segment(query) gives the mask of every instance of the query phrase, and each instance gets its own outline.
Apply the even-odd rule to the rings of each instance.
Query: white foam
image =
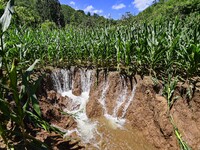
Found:
[[[61,69],[63,70],[58,70],[52,73],[52,78],[54,82],[54,86],[59,93],[63,96],[65,96],[69,98],[69,106],[64,109],[64,111],[72,116],[77,123],[77,128],[75,129],[66,131],[65,137],[66,136],[68,136],[76,132],[76,134],[80,136],[83,142],[88,143],[93,143],[98,149],[98,144],[99,144],[96,139],[97,135],[98,136],[102,139],[103,138],[101,134],[97,131],[97,122],[93,122],[87,117],[86,112],[86,105],[89,99],[90,87],[91,87],[92,79],[91,81],[92,71],[90,70],[80,70],[81,78],[81,90],[82,92],[80,96],[77,96],[72,93],[73,86],[72,73],[70,70],[65,70]],[[122,84],[120,88],[120,93],[116,101],[116,105],[113,110],[112,114],[108,114],[108,112],[106,104],[106,97],[109,90],[109,77],[104,83],[102,87],[102,91],[100,99],[98,100],[102,106],[104,113],[105,118],[107,119],[110,126],[115,129],[119,128],[122,129],[126,121],[125,116],[128,109],[130,105],[134,98],[136,88],[136,84],[130,94],[128,94],[128,88],[123,78],[122,79]],[[122,110],[122,115],[118,117],[119,111],[120,110]]]
[[[63,69],[60,71],[63,78],[63,87],[62,92],[69,91],[71,88],[72,90],[72,84],[73,86],[72,80],[73,82],[72,77],[72,75],[70,70],[63,70]]]
[[[125,84],[125,83],[124,79],[122,82],[124,83],[121,85],[121,89],[122,93],[121,91],[122,94],[119,94],[119,96],[116,103],[117,103],[116,107],[114,108],[113,115],[115,117],[117,117],[117,114],[122,105],[125,103],[127,96],[128,90],[127,92],[128,88]]]
[[[99,100],[100,104],[101,104],[104,111],[104,115],[107,120],[108,120],[110,125],[115,129],[117,128],[121,128],[122,129],[126,121],[125,116],[126,112],[134,98],[136,88],[136,84],[134,87],[132,91],[130,96],[128,96],[128,88],[126,84],[125,86],[125,81],[123,77],[122,80],[122,85],[121,85],[119,97],[117,98],[116,105],[113,110],[113,112],[112,114],[108,114],[108,111],[106,105],[106,95],[109,89],[109,80],[105,81],[103,86],[101,98]],[[123,108],[122,114],[123,115],[119,116],[118,115],[120,108]]]
[[[81,88],[82,92],[80,96],[77,96],[72,93],[72,85],[73,87],[72,78],[72,73],[68,70],[60,70],[60,73],[59,71],[53,72],[52,77],[54,81],[57,92],[61,93],[62,96],[67,96],[70,100],[71,105],[70,103],[71,108],[65,108],[64,111],[69,114],[74,118],[77,123],[77,129],[71,130],[68,131],[64,136],[69,135],[75,132],[80,136],[83,142],[88,143],[92,140],[96,139],[95,138],[96,126],[96,122],[91,122],[87,116],[86,113],[86,105],[89,99],[89,95],[91,83],[91,76],[92,72],[91,70],[85,71],[87,70],[81,70]],[[63,82],[63,84],[60,83]]]
[[[137,85],[134,85],[134,86],[132,90],[130,98],[128,99],[128,103],[127,101],[124,107],[123,112],[121,117],[124,118],[127,112],[127,110],[129,107],[134,98]]]
[[[109,87],[109,82],[107,81],[109,80],[105,81],[103,86],[102,93],[102,94],[99,100],[98,100],[100,104],[101,104],[104,111],[104,114],[107,114],[106,100],[106,95],[108,91]]]
[[[51,75],[52,80],[53,78],[54,86],[55,90],[56,89],[58,93],[62,93],[62,89],[61,84],[59,78],[59,72],[58,71],[54,71]]]

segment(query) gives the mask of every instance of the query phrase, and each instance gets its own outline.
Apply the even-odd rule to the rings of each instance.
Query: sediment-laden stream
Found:
[[[62,110],[68,115],[72,117],[77,124],[72,127],[62,130],[66,132],[65,136],[78,136],[85,145],[87,149],[93,149],[110,150],[114,149],[119,150],[146,150],[161,149],[165,150],[170,149],[175,150],[179,149],[177,141],[174,135],[173,127],[171,124],[167,115],[167,103],[166,99],[158,94],[154,89],[153,84],[150,78],[146,77],[142,79],[138,76],[134,79],[121,75],[117,72],[111,72],[106,74],[102,71],[97,75],[95,71],[92,70],[72,68],[70,69],[56,69],[52,71],[51,78],[53,85],[52,89],[58,93],[63,97],[66,104]],[[198,140],[194,141],[196,137],[200,138],[200,135],[194,134],[199,131],[198,126],[199,122],[198,121],[193,124],[194,129],[190,131],[190,136],[186,136],[187,130],[186,125],[182,125],[180,121],[176,121],[178,126],[182,127],[183,136],[187,138],[194,148],[200,147]],[[179,106],[175,104],[171,111],[175,118],[184,118],[186,122],[190,121],[192,116],[183,116],[183,114],[176,111],[181,112]],[[181,103],[188,114],[192,114],[184,103]],[[193,116],[197,117],[199,113],[195,112]],[[180,98],[179,103],[183,102]]]
[[[108,113],[107,102],[107,98],[106,96],[109,91],[109,78],[105,79],[101,91],[100,97],[98,100],[103,110],[103,116],[97,119],[89,119],[86,113],[86,105],[89,100],[90,92],[91,84],[95,80],[94,76],[94,72],[90,70],[81,69],[79,70],[80,80],[80,87],[76,87],[80,90],[79,94],[73,92],[74,84],[73,75],[73,71],[69,70],[55,70],[51,76],[54,83],[55,90],[60,93],[64,97],[68,97],[70,101],[64,110],[67,114],[72,115],[77,123],[77,128],[71,130],[66,133],[68,136],[74,132],[81,138],[83,142],[90,145],[89,148],[104,149],[123,149],[123,148],[132,150],[133,149],[138,149],[139,147],[143,149],[149,149],[149,145],[143,143],[145,140],[137,132],[133,132],[133,129],[125,125],[126,121],[125,117],[127,110],[134,98],[136,87],[136,83],[133,88],[133,89],[129,91],[124,78],[121,78],[121,82],[119,86],[119,95],[116,100],[112,101],[116,103],[111,113]],[[121,109],[121,114],[118,113]]]

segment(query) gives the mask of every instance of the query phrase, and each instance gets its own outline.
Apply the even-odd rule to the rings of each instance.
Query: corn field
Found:
[[[40,67],[47,66],[67,67],[72,66],[97,68],[114,70],[118,70],[127,74],[132,75],[136,74],[153,76],[160,79],[163,77],[167,78],[163,94],[167,99],[169,110],[172,106],[174,101],[173,95],[177,80],[173,82],[173,77],[179,77],[183,79],[190,79],[200,75],[200,25],[197,19],[181,20],[177,18],[172,21],[159,22],[152,24],[145,23],[143,24],[135,24],[123,26],[111,26],[107,25],[103,28],[81,28],[68,26],[64,29],[49,30],[28,28],[20,28],[12,27],[7,30],[11,20],[12,0],[10,0],[3,16],[1,17],[0,22],[2,28],[0,34],[1,45],[0,50],[0,125],[0,134],[8,149],[14,148],[12,139],[14,139],[16,135],[23,139],[23,146],[25,146],[31,141],[45,148],[42,142],[38,141],[28,134],[26,134],[26,120],[33,122],[35,126],[38,126],[48,131],[52,130],[62,134],[58,129],[53,127],[42,119],[39,103],[35,94],[40,83],[41,79],[32,79],[33,70],[36,65]],[[179,131],[174,123],[172,123],[177,137],[182,149],[189,149],[185,143],[181,138]],[[8,129],[9,122],[12,122],[12,127]]]
[[[177,18],[176,20],[162,23],[149,24],[125,26],[116,27],[110,26],[103,28],[86,29],[74,28],[70,25],[64,29],[60,30],[45,31],[40,29],[14,29],[9,31],[6,41],[7,49],[7,57],[11,58],[16,57],[21,63],[34,62],[35,59],[40,59],[42,65],[51,65],[64,67],[69,66],[79,66],[99,68],[103,68],[124,70],[128,72],[132,72],[146,74],[161,76],[171,73],[188,78],[196,75],[199,73],[200,59],[200,25],[193,20],[189,21],[193,23],[186,24]]]

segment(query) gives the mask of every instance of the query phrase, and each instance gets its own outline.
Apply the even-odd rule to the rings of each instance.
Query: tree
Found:
[[[91,16],[91,13],[89,12],[88,11],[87,16]]]
[[[160,1],[164,1],[162,0],[153,0],[152,4],[155,4],[159,2]]]
[[[93,16],[95,18],[99,18],[100,16],[96,13],[94,13]]]
[[[46,20],[49,20],[54,22],[59,26],[64,26],[64,17],[61,12],[61,6],[58,0],[37,0],[36,5],[37,11],[41,17],[43,22]]]
[[[132,12],[126,12],[123,16],[122,14],[121,20],[128,20],[132,18],[134,16],[130,13]]]

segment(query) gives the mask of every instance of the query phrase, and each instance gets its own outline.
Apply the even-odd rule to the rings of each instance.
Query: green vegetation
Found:
[[[99,14],[93,14],[89,13],[85,14],[83,10],[76,10],[67,5],[61,5],[58,0],[15,0],[15,10],[14,21],[17,27],[21,26],[26,27],[40,27],[40,25],[46,21],[54,22],[58,27],[65,27],[65,25],[82,26],[92,27],[105,24],[105,23],[109,21],[103,17],[98,15]],[[8,0],[0,0],[0,13],[2,16],[6,1]],[[114,23],[115,21],[111,19],[109,22],[113,22]]]
[[[173,125],[175,135],[179,144],[180,148],[180,150],[191,150],[191,149],[185,141],[183,140],[178,128],[177,127],[175,124],[172,116],[170,116],[170,120],[172,125]]]
[[[163,91],[163,96],[167,99],[168,109],[168,116],[173,127],[175,135],[179,144],[181,150],[191,150],[191,149],[185,141],[183,140],[179,130],[175,123],[173,118],[170,112],[170,110],[172,107],[176,99],[177,101],[178,97],[179,96],[174,97],[175,88],[176,88],[178,80],[177,81],[177,77],[176,76],[173,80],[171,73],[170,75],[169,73],[168,78],[166,82],[164,78],[165,83],[164,81],[163,86],[164,86]]]
[[[21,66],[19,61],[13,57],[7,57],[8,50],[6,45],[5,38],[7,35],[7,30],[10,24],[13,11],[14,0],[10,0],[7,5],[4,13],[0,19],[1,28],[0,31],[0,45],[1,43],[0,52],[0,135],[2,138],[8,149],[18,149],[22,148],[25,149],[29,149],[34,147],[37,149],[47,149],[46,145],[45,145],[40,141],[36,140],[33,136],[31,136],[27,130],[28,123],[34,125],[32,126],[43,128],[48,131],[53,130],[58,132],[60,131],[51,126],[45,121],[42,118],[40,110],[39,103],[36,96],[36,91],[40,83],[41,78],[33,78],[32,76],[33,70],[35,66],[40,60],[36,59],[33,64],[24,71]]]
[[[166,97],[168,105],[168,110],[169,112],[172,107],[174,103],[177,98],[178,97],[174,97],[174,94],[173,96],[176,87],[177,85],[177,81],[178,83],[177,77],[174,79],[172,79],[172,75],[170,74],[168,75],[168,79],[167,81],[163,80],[165,81],[163,85],[164,85],[163,93],[164,97]]]
[[[176,16],[184,20],[185,19],[189,17],[189,18],[195,16],[200,16],[200,4],[199,0],[157,0],[157,1],[155,0],[153,5],[150,7],[149,7],[142,12],[140,13],[136,16],[134,16],[128,13],[124,15],[124,19],[123,20],[121,20],[126,22],[127,19],[130,22],[141,22],[139,23],[145,22],[152,23],[156,21],[161,21],[172,20],[176,18]],[[127,15],[128,14],[130,15]]]
[[[35,27],[47,20],[54,22],[60,27],[61,25],[62,27],[66,24],[64,24],[63,16],[61,12],[61,6],[58,0],[28,0],[30,1],[24,0],[15,0],[16,8],[15,6],[16,16],[16,20],[15,22],[19,25],[24,26],[28,26]]]
[[[200,26],[196,20],[181,21],[178,17],[174,21],[170,21],[151,24],[132,25],[116,27],[114,26],[110,26],[98,28],[75,28],[71,26],[67,26],[65,29],[59,30],[61,29],[52,30],[47,32],[41,29],[13,29],[8,32],[10,36],[6,38],[7,46],[7,50],[6,55],[11,58],[16,57],[21,62],[28,62],[26,61],[34,62],[35,59],[40,59],[42,60],[41,64],[46,65],[63,66],[61,65],[70,66],[80,66],[100,68],[117,69],[128,73],[132,72],[142,74],[148,74],[153,75],[156,77],[167,77],[169,73],[183,78],[188,79],[198,75],[199,74],[200,58]]]
[[[0,20],[2,28],[0,35],[1,42],[0,59],[0,121],[0,134],[9,148],[13,147],[14,143],[13,140],[16,135],[22,138],[22,144],[27,147],[27,142],[38,142],[45,147],[43,144],[24,132],[26,127],[25,121],[27,120],[37,126],[42,127],[47,130],[57,130],[42,119],[37,98],[35,93],[39,83],[40,79],[34,80],[31,75],[36,64],[40,59],[40,67],[50,65],[60,67],[64,67],[73,66],[99,68],[107,70],[117,70],[128,75],[140,74],[141,75],[149,75],[159,79],[163,79],[165,84],[163,94],[166,98],[168,103],[169,112],[176,98],[172,97],[178,80],[190,81],[200,74],[200,17],[199,13],[200,9],[200,2],[197,0],[181,0],[177,1],[173,0],[161,0],[138,15],[134,16],[129,13],[125,14],[122,20],[114,21],[111,19],[106,19],[96,14],[92,15],[88,12],[87,16],[82,10],[76,10],[66,5],[62,5],[56,0],[33,0],[29,1],[21,0],[16,0],[15,14],[13,25],[7,32],[11,17],[9,12],[5,18]],[[179,131],[172,121],[176,135],[182,149],[187,150],[189,148],[181,138]],[[6,1],[0,0],[0,13],[3,14]],[[8,129],[10,123],[14,126]]]
[[[113,24],[117,22],[111,19],[106,19],[102,16],[100,16],[97,14],[91,14],[89,11],[86,15],[85,12],[82,10],[76,10],[67,5],[61,5],[61,11],[64,16],[64,20],[66,25],[70,25],[82,27],[91,27],[100,26],[104,26],[105,23],[109,22]]]

